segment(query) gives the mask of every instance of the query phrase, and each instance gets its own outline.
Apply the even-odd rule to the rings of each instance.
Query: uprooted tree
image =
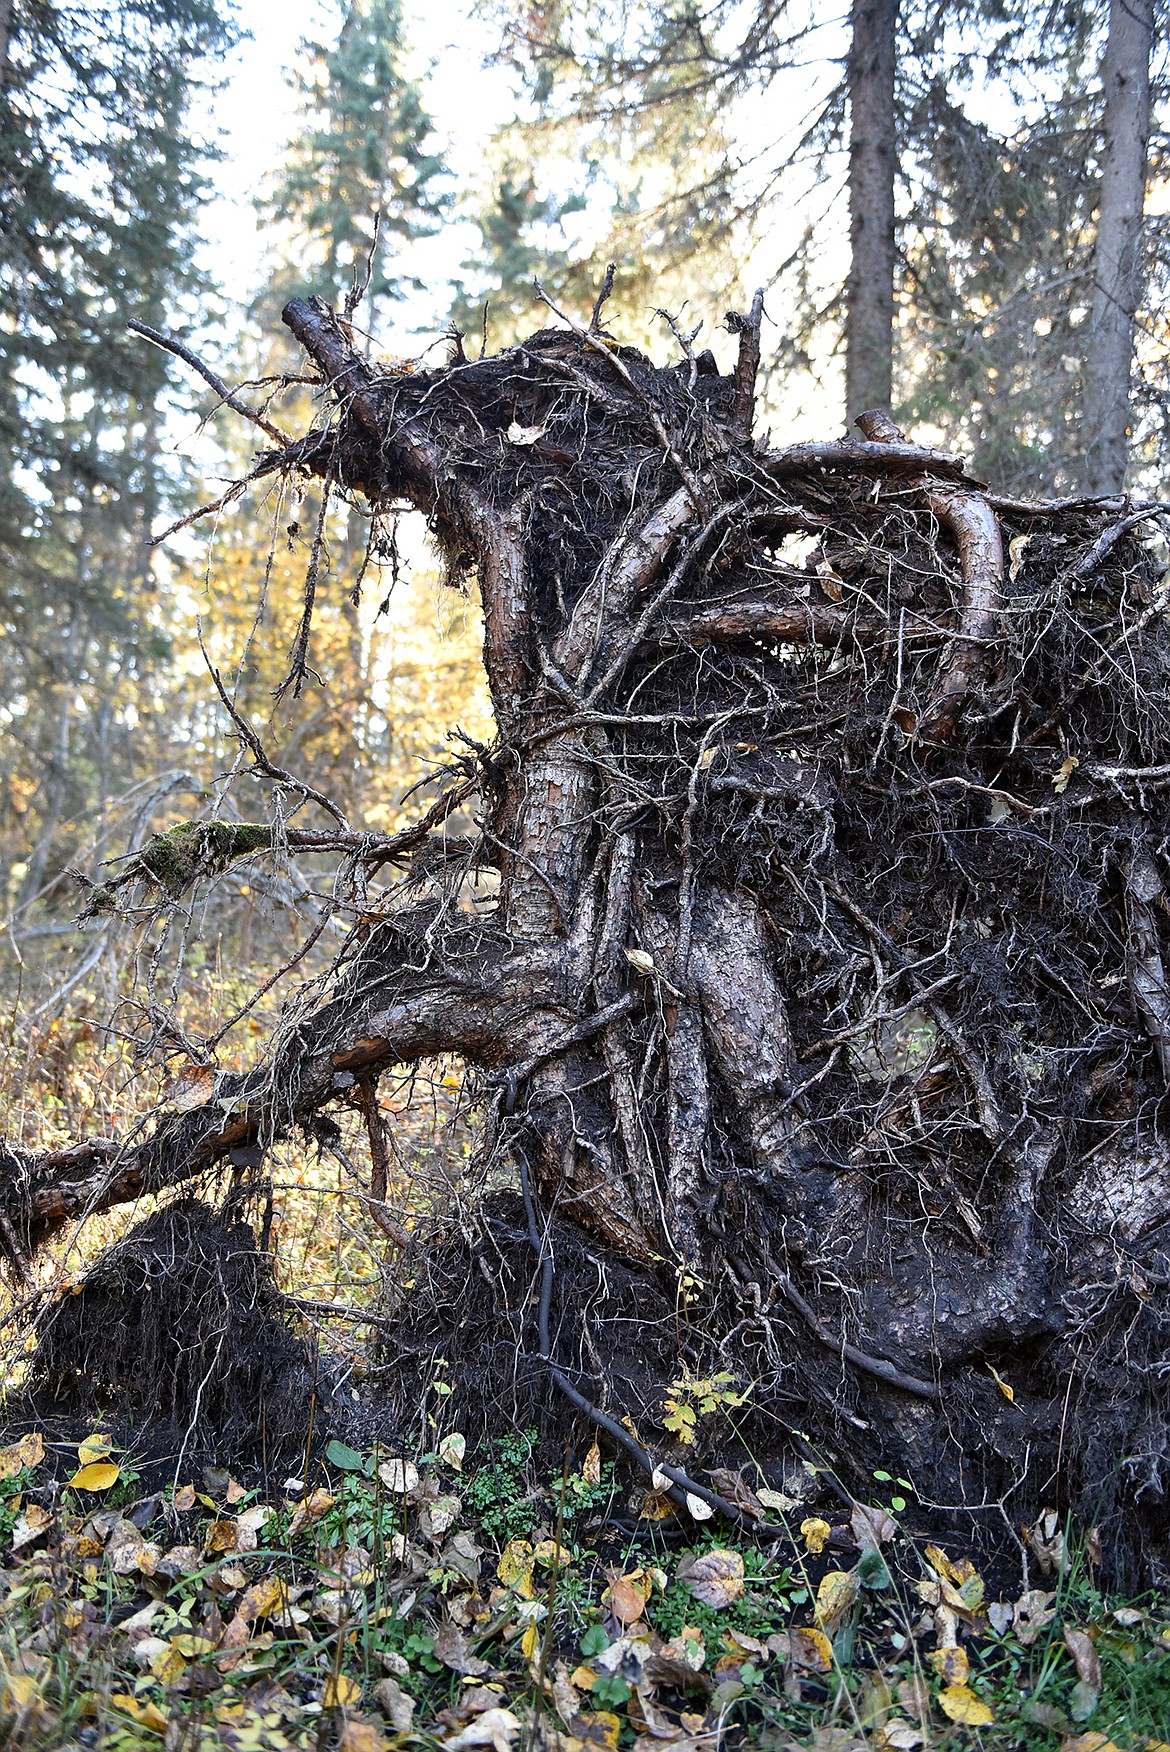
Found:
[[[260,457],[255,474],[313,475],[381,522],[403,503],[425,511],[453,577],[478,574],[497,742],[468,753],[419,825],[390,839],[329,822],[282,833],[289,845],[340,852],[357,873],[411,859],[404,880],[373,897],[328,980],[290,1012],[255,1070],[220,1077],[205,1105],[160,1117],[149,1135],[40,1156],[8,1151],[2,1191],[4,1245],[17,1263],[66,1220],[188,1181],[222,1160],[253,1165],[294,1127],[327,1138],[330,1105],[362,1103],[371,1123],[374,1204],[385,1190],[380,1074],[435,1054],[457,1055],[477,1077],[492,1196],[433,1248],[410,1296],[385,1312],[381,1381],[406,1404],[436,1350],[481,1398],[593,1419],[638,1460],[726,1512],[747,1511],[696,1475],[705,1464],[813,1452],[857,1495],[874,1465],[908,1470],[926,1504],[964,1505],[1001,1533],[1044,1506],[1076,1510],[1117,1554],[1166,1539],[1170,1234],[1167,808],[1168,594],[1144,534],[1160,508],[1115,501],[1016,502],[992,496],[951,456],[910,445],[880,412],[862,417],[864,439],[769,448],[752,435],[761,305],[740,319],[738,368],[720,376],[709,354],[659,369],[603,331],[566,323],[499,355],[409,374],[372,366],[325,304],[293,300],[284,318],[320,378],[320,422]],[[752,1388],[717,1452],[649,1447],[666,1383],[729,1369]],[[235,854],[264,855],[265,830],[177,829],[118,879],[152,880],[173,894]],[[323,506],[293,674],[307,674],[323,546]],[[498,872],[498,903],[486,914],[458,905],[469,875]],[[470,804],[477,831],[454,837],[444,823]]]

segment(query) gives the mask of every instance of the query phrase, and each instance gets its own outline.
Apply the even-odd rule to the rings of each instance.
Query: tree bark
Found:
[[[40,1158],[12,1149],[0,1165],[0,1243],[18,1263],[62,1221],[180,1183],[220,1161],[253,1167],[294,1127],[328,1144],[331,1105],[368,1103],[380,1072],[431,1055],[458,1054],[475,1072],[485,1120],[478,1159],[514,1200],[450,1234],[395,1314],[394,1377],[409,1400],[412,1358],[441,1349],[469,1397],[527,1380],[534,1410],[556,1389],[643,1462],[621,1419],[661,1432],[661,1395],[677,1377],[731,1367],[753,1384],[736,1440],[774,1457],[791,1428],[809,1432],[859,1494],[875,1465],[929,1479],[938,1501],[1039,1507],[1057,1487],[1123,1540],[1159,1514],[1166,1316],[1149,1288],[1170,1278],[1166,861],[1170,816],[1163,761],[1170,649],[1156,567],[1130,522],[1083,505],[994,507],[956,459],[907,444],[887,420],[868,420],[869,440],[761,452],[745,427],[753,344],[745,317],[740,371],[696,380],[576,328],[543,331],[495,358],[406,375],[377,371],[321,302],[293,300],[284,318],[324,380],[323,423],[280,453],[279,467],[326,477],[381,512],[406,502],[427,514],[454,569],[477,566],[498,741],[461,767],[451,793],[480,810],[474,839],[437,845],[447,801],[393,842],[337,826],[301,832],[309,849],[331,843],[370,868],[411,857],[403,882],[369,898],[337,969],[282,1023],[268,1060],[244,1076],[220,1076],[204,1107],[163,1117],[150,1136]],[[480,920],[460,908],[462,880],[481,866],[499,874],[499,904]],[[132,869],[142,884],[175,876],[153,852]]]
[[[1123,491],[1129,454],[1134,319],[1140,301],[1142,278],[1142,233],[1150,126],[1150,60],[1153,37],[1153,0],[1111,0],[1107,44],[1102,64],[1104,104],[1098,220],[1093,262],[1093,294],[1084,388],[1084,487],[1089,494],[1106,495]]]
[[[849,200],[851,265],[846,287],[846,410],[848,427],[861,413],[874,408],[888,410],[891,404],[895,265],[895,180],[897,159],[895,89],[896,38],[899,14],[898,0],[853,0],[847,78],[850,113]]]

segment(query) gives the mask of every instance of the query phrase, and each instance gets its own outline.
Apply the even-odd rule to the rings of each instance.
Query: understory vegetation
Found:
[[[744,1469],[745,1501],[755,1483],[786,1536],[761,1544],[667,1512],[647,1522],[644,1490],[631,1493],[595,1445],[577,1444],[558,1469],[542,1464],[533,1430],[471,1450],[460,1428],[464,1410],[443,1394],[440,1370],[431,1445],[413,1457],[379,1444],[364,1453],[334,1439],[314,1463],[265,1492],[210,1464],[192,1473],[97,1430],[78,1443],[32,1430],[0,1453],[0,1718],[10,1747],[229,1749],[236,1752],[328,1747],[367,1752],[412,1742],[425,1747],[690,1752],[719,1741],[824,1752],[912,1752],[931,1747],[1031,1748],[1047,1752],[1164,1752],[1170,1704],[1170,1619],[1164,1599],[1112,1599],[1097,1587],[1092,1536],[1077,1540],[1059,1517],[1023,1531],[1017,1567],[986,1578],[961,1551],[922,1542],[891,1508],[914,1487],[878,1472],[868,1504],[842,1508],[832,1475],[808,1461],[787,1481],[786,1507]]]

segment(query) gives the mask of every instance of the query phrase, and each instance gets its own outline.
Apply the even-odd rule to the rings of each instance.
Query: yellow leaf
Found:
[[[806,1549],[813,1555],[818,1555],[822,1552],[831,1532],[831,1526],[820,1517],[809,1517],[801,1522],[801,1533],[806,1545]]]
[[[524,1632],[521,1642],[522,1653],[529,1660],[535,1659],[540,1645],[540,1639],[536,1624],[530,1622]]]
[[[965,1684],[953,1684],[945,1687],[940,1691],[938,1701],[945,1714],[953,1721],[961,1725],[977,1727],[991,1724],[995,1719],[994,1711]]]
[[[94,1432],[83,1440],[77,1450],[79,1467],[84,1467],[94,1462],[107,1459],[112,1446],[112,1440],[109,1435],[101,1432]]]
[[[338,1742],[338,1752],[385,1752],[390,1744],[374,1723],[364,1720],[347,1720],[343,1727]]]
[[[120,1468],[114,1463],[107,1461],[93,1461],[83,1465],[67,1482],[68,1487],[91,1492],[100,1492],[111,1488],[120,1477]]]
[[[1000,1390],[1010,1403],[1014,1404],[1015,1400],[1014,1390],[1000,1375],[993,1365],[988,1363],[988,1369]]]
[[[517,1539],[509,1542],[501,1555],[496,1571],[498,1579],[506,1586],[512,1587],[524,1598],[533,1598],[532,1572],[535,1555],[531,1542]]]
[[[796,1664],[812,1671],[827,1672],[831,1669],[833,1661],[832,1648],[824,1632],[818,1629],[799,1626],[791,1632],[791,1654]]]
[[[574,1720],[574,1732],[591,1752],[616,1752],[619,1731],[621,1724],[617,1715],[610,1711],[585,1712]]]
[[[832,1629],[852,1607],[858,1596],[858,1585],[855,1577],[850,1573],[838,1570],[828,1572],[823,1578],[818,1589],[814,1615],[816,1624],[823,1629]]]
[[[142,1703],[130,1694],[119,1693],[110,1695],[110,1703],[121,1712],[129,1716],[140,1725],[161,1737],[165,1734],[167,1726],[167,1718],[152,1701]]]
[[[16,1714],[30,1709],[37,1703],[39,1696],[37,1679],[34,1675],[26,1673],[13,1673],[4,1676],[0,1688],[0,1712],[12,1714]]]
[[[0,1451],[0,1483],[16,1476],[22,1469],[34,1469],[44,1458],[43,1440],[39,1432],[31,1432]]]
[[[182,1633],[171,1639],[173,1645],[186,1659],[195,1659],[213,1652],[217,1645],[214,1639],[195,1633]]]
[[[168,1688],[176,1683],[186,1670],[188,1662],[177,1645],[177,1639],[173,1639],[151,1659],[151,1671],[163,1686]]]
[[[237,1616],[247,1623],[271,1615],[281,1609],[287,1598],[284,1581],[277,1577],[269,1577],[250,1586],[240,1599],[237,1609]]]
[[[958,1646],[950,1645],[934,1650],[929,1654],[928,1659],[947,1687],[965,1686],[969,1677],[969,1661],[965,1650]]]
[[[217,1519],[209,1525],[204,1544],[205,1550],[211,1553],[235,1551],[238,1543],[238,1529],[235,1521],[230,1519]]]
[[[291,1538],[303,1528],[320,1518],[332,1507],[335,1499],[332,1494],[323,1489],[316,1489],[298,1503],[289,1523],[289,1537]]]
[[[578,1690],[591,1690],[596,1680],[597,1675],[593,1668],[585,1664],[580,1664],[570,1675],[570,1683]]]
[[[547,1568],[564,1566],[571,1561],[569,1551],[552,1539],[543,1539],[535,1545],[533,1554],[536,1562]]]
[[[331,1675],[326,1681],[322,1697],[322,1703],[325,1708],[348,1708],[355,1707],[361,1702],[361,1690],[359,1685],[352,1679],[344,1675]]]
[[[1075,757],[1068,757],[1062,764],[1052,781],[1053,789],[1056,794],[1061,795],[1065,793],[1072,775],[1079,765],[1079,760]]]
[[[675,1504],[664,1491],[650,1491],[644,1499],[640,1511],[640,1517],[645,1520],[660,1521],[670,1517],[675,1513]]]
[[[583,1477],[586,1482],[592,1485],[600,1484],[601,1470],[601,1457],[599,1445],[595,1439],[590,1448],[583,1465]]]

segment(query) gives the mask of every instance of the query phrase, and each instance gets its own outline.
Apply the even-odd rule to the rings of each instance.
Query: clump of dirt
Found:
[[[152,1214],[102,1255],[73,1294],[66,1294],[53,1308],[41,1330],[30,1370],[29,1397],[46,1416],[113,1417],[173,1430],[187,1455],[207,1454],[226,1464],[263,1464],[267,1470],[303,1459],[312,1402],[329,1398],[318,1356],[290,1327],[288,1306],[274,1282],[272,1255],[260,1250],[249,1223],[192,1198],[183,1198]]]

